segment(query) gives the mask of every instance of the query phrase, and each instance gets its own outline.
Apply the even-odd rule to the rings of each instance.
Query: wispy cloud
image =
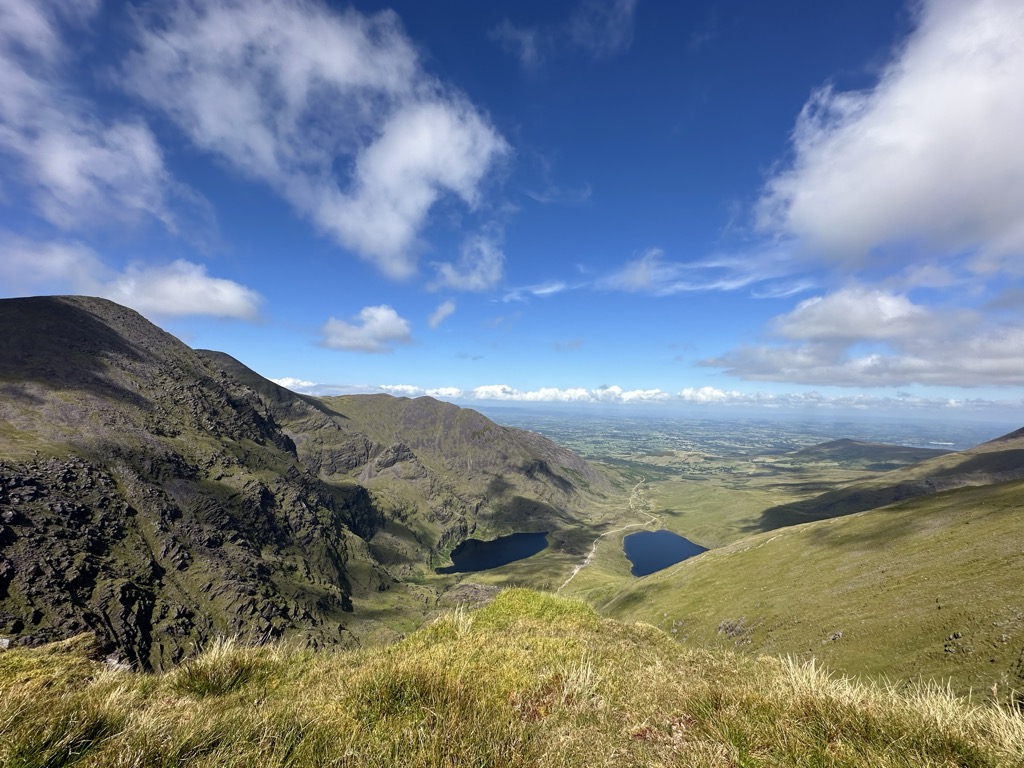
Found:
[[[583,0],[564,21],[558,24],[539,26],[517,25],[506,19],[491,31],[491,38],[509,53],[515,56],[526,71],[536,71],[552,58],[571,52],[580,53],[594,60],[606,59],[624,53],[632,45],[637,0]]]
[[[1024,153],[1019,150],[1024,116],[1024,45],[1024,7],[1016,0],[973,2],[926,0],[919,5],[917,26],[872,88],[846,93],[825,85],[804,106],[792,135],[793,160],[768,179],[757,208],[759,227],[771,235],[795,238],[801,248],[827,259],[861,263],[872,256],[891,261],[895,245],[903,259],[972,252],[977,271],[1009,270],[1020,274],[1020,256],[1024,254]]]
[[[23,292],[41,288],[49,292],[69,292],[101,296],[133,308],[149,317],[210,316],[251,320],[257,318],[263,299],[257,292],[234,281],[209,275],[205,265],[178,259],[166,264],[131,264],[123,270],[114,270],[106,265],[100,255],[82,243],[71,241],[34,241],[14,235],[0,233],[0,278],[8,291]]]
[[[444,320],[455,312],[456,306],[454,302],[450,300],[446,300],[440,304],[430,316],[428,320],[429,328],[436,329]]]
[[[556,295],[573,288],[562,281],[553,280],[538,284],[514,288],[509,291],[502,297],[502,301],[506,303],[511,302],[518,302],[525,301],[530,297],[544,298]]]
[[[501,280],[505,258],[502,246],[502,233],[495,227],[489,227],[483,231],[467,236],[461,245],[459,259],[455,262],[436,262],[432,264],[437,274],[436,278],[430,287],[434,290],[445,287],[457,290],[481,292],[495,287]]]
[[[669,261],[661,248],[650,248],[618,270],[595,281],[594,287],[600,290],[619,291],[665,296],[681,293],[713,291],[733,291],[786,277],[798,269],[798,265],[785,248],[765,248],[758,252],[742,256],[718,255],[688,262]],[[786,283],[773,283],[762,291],[761,296],[768,296],[773,287],[786,286],[779,295],[786,296],[793,295],[811,286],[808,280],[796,280]]]
[[[583,203],[591,199],[593,191],[589,184],[578,187],[565,187],[552,184],[540,189],[528,189],[523,193],[536,202],[543,204],[574,204]]]
[[[135,48],[120,71],[123,88],[169,116],[195,145],[224,159],[239,173],[264,182],[339,243],[394,277],[406,277],[416,269],[417,237],[436,201],[451,195],[471,207],[479,204],[486,175],[510,148],[488,119],[460,93],[425,73],[395,14],[387,11],[370,16],[351,10],[337,12],[317,2],[273,0],[193,2],[180,0],[151,6],[139,19]]]
[[[392,307],[385,305],[364,307],[350,323],[331,317],[322,328],[322,345],[332,349],[378,353],[392,352],[396,345],[412,343],[411,330],[408,321],[401,317]]]
[[[14,161],[5,174],[5,182],[21,185],[18,194],[28,198],[39,215],[60,229],[72,231],[130,224],[152,218],[160,222],[170,231],[202,242],[214,226],[210,206],[202,197],[172,177],[155,136],[141,117],[129,115],[112,121],[101,116],[92,104],[75,93],[70,84],[79,63],[65,40],[65,29],[79,30],[98,9],[98,3],[45,3],[32,0],[6,0],[0,8],[0,152]]]

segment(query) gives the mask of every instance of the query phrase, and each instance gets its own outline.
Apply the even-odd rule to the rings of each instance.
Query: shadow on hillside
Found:
[[[763,532],[814,521],[844,516],[890,504],[899,501],[921,495],[925,492],[921,487],[909,485],[898,485],[879,489],[829,492],[807,500],[780,505],[764,510],[757,521],[745,527],[745,531],[752,533]]]
[[[83,391],[103,398],[127,402],[147,410],[152,406],[143,398],[115,381],[114,362],[136,363],[145,359],[145,355],[110,326],[85,309],[58,297],[35,297],[0,302],[0,374],[7,383],[32,382],[54,389]]]
[[[909,482],[898,483],[880,488],[835,490],[803,501],[780,505],[764,510],[757,522],[745,528],[749,532],[762,532],[802,523],[848,515],[881,507],[909,499],[943,492],[970,485],[985,485],[1024,478],[1024,449],[1009,449],[965,456],[963,460],[950,466],[938,468],[925,477]]]

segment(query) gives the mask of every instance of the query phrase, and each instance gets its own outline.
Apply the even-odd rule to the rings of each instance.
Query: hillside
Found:
[[[785,526],[850,514],[880,507],[903,500],[964,487],[976,487],[1024,478],[1024,430],[1019,430],[965,451],[940,455],[884,473],[878,477],[844,486],[801,501],[776,506],[763,511],[760,520],[750,529],[766,531]],[[812,456],[832,455],[851,456],[850,440],[808,448]],[[880,456],[873,447],[867,446],[868,456]],[[853,456],[861,454],[864,448],[854,446]],[[928,449],[907,449],[919,453],[926,453]]]
[[[486,538],[521,531],[556,531],[576,526],[581,510],[611,491],[607,480],[577,455],[532,432],[499,426],[475,411],[425,397],[413,399],[379,395],[315,398],[298,396],[266,380],[226,354],[205,351],[200,354],[255,390],[266,400],[274,420],[294,442],[299,460],[325,481],[359,484],[371,491],[375,503],[385,516],[385,524],[370,542],[375,555],[400,577],[422,579],[429,565],[443,564],[447,552],[469,535]]]
[[[784,528],[752,536],[627,585],[601,607],[609,615],[624,619],[650,621],[685,642],[817,660],[837,671],[892,679],[951,680],[956,692],[1005,699],[1024,688],[1024,568],[1021,521],[1024,510],[1024,481],[1017,480],[976,487],[965,487],[922,496],[880,509]],[[947,467],[961,467],[974,459],[950,456]],[[970,453],[973,457],[994,455],[991,447]]]
[[[92,630],[108,649],[143,667],[163,668],[179,660],[195,645],[220,634],[259,641],[294,635],[313,645],[350,645],[407,631],[436,609],[437,597],[451,582],[415,585],[461,540],[478,529],[502,530],[495,516],[512,508],[520,514],[506,523],[548,530],[567,525],[587,494],[602,483],[581,460],[537,436],[497,427],[479,415],[428,399],[401,403],[391,398],[350,401],[363,415],[359,424],[323,401],[300,397],[265,380],[225,355],[198,353],[132,311],[104,300],[74,296],[0,300],[0,637],[30,645]],[[478,454],[476,431],[489,435],[488,464],[471,474],[435,457],[441,451],[452,457]],[[360,429],[376,411],[407,414],[393,433]],[[414,435],[447,434],[435,451]],[[453,422],[473,425],[470,432],[447,433]]]
[[[789,455],[795,459],[814,462],[830,461],[843,466],[860,468],[870,471],[887,471],[950,453],[951,451],[944,449],[936,449],[868,442],[846,438],[842,438],[795,451]]]
[[[524,590],[508,590],[478,613],[451,613],[391,647],[336,653],[312,652],[287,645],[247,648],[222,642],[164,675],[146,675],[110,668],[91,660],[88,637],[53,646],[0,653],[0,696],[8,706],[0,724],[0,766],[314,766],[500,766],[575,767],[684,765],[699,768],[726,766],[935,766],[991,768],[1017,766],[1024,751],[1024,720],[1011,711],[969,705],[935,689],[886,690],[828,676],[818,668],[778,659],[683,648],[652,627],[602,620],[584,604]]]

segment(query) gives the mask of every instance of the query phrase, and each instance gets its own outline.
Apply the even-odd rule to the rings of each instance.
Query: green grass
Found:
[[[600,606],[611,617],[649,621],[690,644],[736,648],[754,653],[792,654],[802,659],[817,659],[842,672],[899,680],[948,680],[956,692],[1007,700],[1024,688],[1024,562],[1021,556],[1020,518],[1024,508],[1024,483],[1020,481],[979,488],[969,488],[923,497],[879,510],[772,531],[744,539],[642,579],[635,579]]]
[[[110,670],[88,658],[93,649],[83,639],[41,648],[0,652],[0,766],[613,766],[636,765],[739,766],[1013,766],[1024,752],[1024,721],[1016,712],[971,704],[936,689],[889,690],[832,676],[815,666],[787,660],[684,648],[650,625],[629,625],[603,619],[583,603],[525,590],[508,590],[476,614],[457,609],[392,646],[353,652],[314,652],[291,645],[252,648],[221,642],[176,670],[156,675]]]

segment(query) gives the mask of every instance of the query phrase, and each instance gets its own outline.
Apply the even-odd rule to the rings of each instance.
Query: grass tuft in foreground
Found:
[[[89,659],[92,650],[86,637],[34,650],[16,649],[0,654],[0,766],[494,766],[517,765],[556,766],[686,765],[691,766],[1016,766],[1024,753],[1024,719],[1014,711],[972,705],[941,690],[896,691],[862,685],[792,661],[686,649],[652,627],[603,620],[582,603],[524,590],[508,590],[479,612],[455,611],[390,647],[353,652],[312,652],[290,645],[252,648],[221,641],[172,672],[154,676],[111,670]]]

